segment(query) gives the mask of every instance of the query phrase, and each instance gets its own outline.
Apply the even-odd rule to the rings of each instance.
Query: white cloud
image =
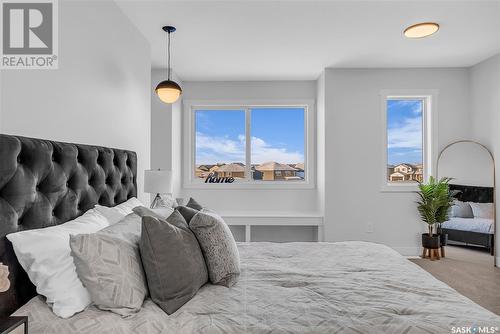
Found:
[[[421,149],[422,145],[422,122],[420,117],[406,119],[401,125],[392,127],[388,129],[388,148],[404,148]]]
[[[196,145],[197,151],[196,164],[211,164],[221,162],[229,163],[230,162],[245,162],[245,135],[239,135],[238,140],[234,140],[227,137],[217,137],[209,136],[197,131],[196,138]],[[290,152],[285,148],[273,147],[260,138],[256,137],[252,137],[252,163],[261,163],[269,161],[274,161],[282,163],[296,163],[305,161],[302,153],[298,152]]]
[[[260,138],[252,137],[252,163],[256,163],[258,164],[270,161],[274,161],[282,163],[294,163],[303,162],[304,160],[303,154],[299,152],[289,152],[284,148],[278,148],[268,145],[265,141]]]
[[[196,135],[197,161],[198,164],[203,163],[232,162],[245,162],[245,154],[244,137],[241,141],[241,134],[238,141],[233,140],[226,137],[212,137],[199,132],[197,132]]]

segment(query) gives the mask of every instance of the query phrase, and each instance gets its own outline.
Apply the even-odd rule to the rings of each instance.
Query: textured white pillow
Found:
[[[468,202],[471,207],[473,212],[474,218],[479,218],[494,219],[494,208],[493,203],[482,203]]]
[[[133,212],[133,209],[138,206],[144,206],[137,198],[133,197],[128,200],[127,201],[113,207],[109,207],[98,205],[94,208],[107,218],[110,224],[114,224],[122,220],[124,217]]]
[[[18,232],[7,235],[8,240],[12,242],[15,253],[19,262],[27,273],[31,281],[36,287],[38,293],[46,297],[46,302],[51,306],[54,313],[59,317],[66,318],[85,309],[91,302],[90,295],[78,277],[71,253],[69,242],[70,236],[85,233],[94,233],[110,225],[108,220],[95,209],[91,209],[81,216],[73,220],[57,226]]]

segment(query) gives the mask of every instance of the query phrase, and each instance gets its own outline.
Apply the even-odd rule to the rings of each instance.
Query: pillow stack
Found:
[[[67,318],[85,309],[91,302],[90,294],[77,275],[75,265],[71,256],[70,241],[70,235],[74,235],[86,233],[94,233],[108,226],[108,220],[95,209],[91,209],[81,216],[73,220],[60,225],[39,229],[29,230],[8,234],[7,239],[12,243],[14,251],[19,262],[36,288],[37,293],[46,297],[46,301],[56,315],[63,318]]]
[[[93,303],[97,308],[110,311],[125,317],[131,316],[140,310],[144,300],[148,294],[148,288],[139,248],[142,226],[142,215],[146,213],[164,220],[166,214],[172,213],[174,209],[166,209],[150,210],[140,205],[133,208],[129,207],[125,210],[101,207],[98,210],[103,210],[113,219],[119,216],[123,216],[121,220],[95,233],[71,236],[70,241],[71,251],[79,278],[87,289]]]
[[[110,311],[125,317],[129,317],[140,311],[145,298],[150,295],[152,300],[168,314],[172,314],[193,297],[201,287],[209,282],[229,287],[235,284],[240,274],[239,252],[229,228],[222,218],[214,212],[204,208],[191,198],[186,206],[173,207],[169,205],[158,209],[146,209],[135,197],[126,202],[111,208],[98,205],[73,221],[52,227],[9,234],[7,238],[12,242],[16,256],[40,294],[44,296],[56,315],[65,318],[83,310],[92,303],[99,309]]]
[[[451,208],[451,212],[450,217],[463,218],[475,218],[494,219],[494,207],[493,203],[485,203],[467,202],[463,202],[455,199]]]
[[[156,303],[168,314],[172,314],[195,295],[198,290],[210,279],[210,283],[224,285],[229,287],[235,284],[240,273],[239,255],[236,244],[228,226],[221,217],[210,211],[202,208],[192,197],[186,206],[178,206],[170,216],[163,220],[147,212],[142,213],[143,219],[140,252],[152,300]]]

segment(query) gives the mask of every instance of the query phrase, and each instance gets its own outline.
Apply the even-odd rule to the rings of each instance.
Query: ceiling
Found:
[[[355,1],[295,1],[291,0],[271,1],[158,1],[141,1],[117,0],[118,5],[151,43],[152,68],[166,68],[166,35],[160,28],[164,25],[174,25],[179,30],[172,36],[173,58],[173,71],[183,80],[271,80],[316,79],[325,67],[352,68],[417,67],[465,67],[473,65],[495,54],[500,52],[500,1],[428,1],[424,0],[410,1]],[[409,25],[426,21],[435,21],[441,25],[441,31],[428,38],[412,40],[404,38],[402,31]]]

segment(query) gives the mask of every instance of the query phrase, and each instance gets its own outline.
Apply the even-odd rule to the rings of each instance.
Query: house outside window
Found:
[[[384,130],[383,135],[383,162],[382,191],[415,191],[419,182],[424,182],[433,172],[432,163],[436,151],[433,131],[436,120],[436,107],[437,91],[407,90],[403,91],[382,91],[382,110]]]

